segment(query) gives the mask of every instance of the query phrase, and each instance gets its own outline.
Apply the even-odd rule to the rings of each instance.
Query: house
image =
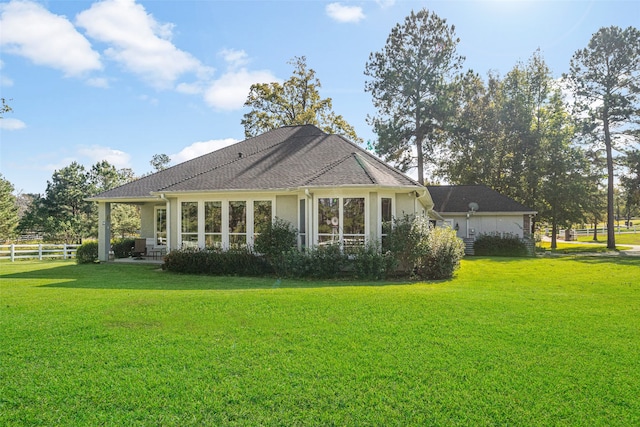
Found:
[[[496,233],[503,235],[510,234],[523,238],[530,237],[532,233],[531,227],[533,218],[537,212],[483,185],[445,185],[441,186],[426,186],[434,203],[434,209],[443,219],[438,221],[437,224],[448,224],[457,231],[458,237],[473,241],[478,235]]]
[[[112,203],[138,204],[141,208],[141,237],[150,239],[170,250],[188,247],[216,247],[229,248],[253,244],[254,239],[264,226],[277,217],[289,221],[299,230],[298,243],[300,248],[338,241],[344,246],[357,245],[383,238],[382,223],[406,214],[426,214],[435,219],[439,218],[433,210],[433,202],[426,188],[341,136],[326,134],[312,124],[279,128],[141,178],[88,199],[99,203],[99,260],[107,261],[110,244],[110,212]]]

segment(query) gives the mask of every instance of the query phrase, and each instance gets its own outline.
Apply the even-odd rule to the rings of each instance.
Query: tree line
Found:
[[[539,212],[537,221],[550,224],[554,238],[558,229],[579,222],[599,223],[606,219],[608,226],[607,247],[615,248],[614,219],[622,216],[629,219],[640,212],[640,152],[637,148],[640,122],[640,32],[634,28],[606,27],[595,33],[586,47],[575,52],[569,62],[569,72],[555,80],[540,51],[534,52],[527,62],[517,63],[504,77],[490,71],[484,78],[472,70],[464,70],[464,58],[457,53],[458,38],[454,26],[425,9],[412,13],[392,29],[382,50],[371,53],[365,67],[365,91],[371,95],[376,114],[366,118],[378,139],[367,142],[367,147],[402,171],[416,169],[419,183],[484,184]],[[320,97],[320,81],[303,56],[292,58],[293,75],[283,83],[264,83],[251,86],[245,105],[250,110],[241,121],[247,138],[286,125],[313,124],[330,133],[340,134],[356,142],[363,142],[344,117],[333,112],[331,98]],[[95,205],[88,202],[74,204],[72,200],[104,191],[134,178],[130,171],[117,171],[105,161],[86,171],[77,163],[55,172],[44,196],[35,196],[17,229],[40,226],[57,239],[77,239],[95,234]],[[150,161],[156,170],[164,168],[170,159],[162,153]],[[124,221],[113,228],[125,235],[136,227]],[[0,184],[0,209],[4,210],[5,188],[10,182]],[[3,113],[11,110],[2,99]],[[128,211],[122,218],[138,218]],[[9,235],[2,224],[1,236]],[[135,209],[129,205],[116,209]]]

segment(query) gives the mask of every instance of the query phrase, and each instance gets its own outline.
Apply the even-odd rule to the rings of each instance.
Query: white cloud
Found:
[[[225,147],[238,142],[238,140],[231,138],[225,138],[227,139],[215,140],[211,140],[203,142],[196,142],[186,147],[176,154],[168,155],[171,159],[172,164],[177,164],[200,156]]]
[[[13,86],[14,83],[12,79],[10,78],[3,72],[0,76],[0,86],[5,87],[9,87]],[[0,71],[4,67],[4,63],[1,59],[0,62]]]
[[[385,8],[391,7],[396,4],[396,0],[376,0],[376,2],[380,7],[384,9]]]
[[[32,61],[36,64],[47,66],[63,71],[67,76],[79,76],[87,72],[102,69],[100,55],[92,49],[88,40],[76,30],[66,17],[53,14],[36,2],[15,0],[8,3],[0,4],[2,36],[0,42],[4,52],[22,56]]]
[[[229,69],[236,69],[245,65],[249,62],[247,53],[243,50],[224,49],[219,52],[219,55],[223,57],[228,66]]]
[[[325,10],[328,16],[337,21],[343,23],[356,23],[360,21],[365,18],[362,8],[358,6],[346,6],[339,3],[331,3],[326,6]]]
[[[114,166],[118,169],[127,168],[131,168],[130,159],[131,161],[131,155],[123,151],[102,146],[96,145],[90,146],[79,146],[77,149],[77,154],[89,160],[93,164],[100,161],[105,160]]]
[[[259,83],[269,83],[279,81],[270,71],[249,71],[242,67],[241,69],[228,72],[212,83],[206,90],[204,97],[208,105],[220,110],[234,110],[242,108],[247,97],[252,84]]]
[[[94,4],[88,9],[78,14],[76,18],[77,25],[85,29],[88,36],[110,45],[105,51],[105,55],[121,64],[128,70],[136,74],[157,88],[170,88],[184,73],[194,73],[199,79],[210,75],[211,70],[190,54],[177,48],[171,41],[173,24],[161,24],[155,20],[153,16],[147,13],[144,7],[133,0],[105,0]]]
[[[0,129],[9,131],[20,130],[26,128],[26,124],[22,121],[17,119],[11,118],[4,118],[0,119]]]
[[[108,79],[104,78],[90,78],[86,80],[86,83],[90,86],[91,86],[99,88],[109,88],[109,83]]]

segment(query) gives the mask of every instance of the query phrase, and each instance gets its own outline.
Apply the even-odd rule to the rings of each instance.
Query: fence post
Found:
[[[11,262],[14,262],[15,260],[15,244],[11,244],[10,247],[10,254]]]
[[[66,260],[67,258],[67,246],[66,241],[63,245],[63,259]]]
[[[42,244],[40,244],[42,243],[38,244],[38,258],[41,262],[42,258],[43,260],[42,255]]]

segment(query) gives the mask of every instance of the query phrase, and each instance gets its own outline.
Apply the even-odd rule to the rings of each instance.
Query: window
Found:
[[[298,237],[299,235],[299,240],[298,244],[300,248],[306,248],[306,200],[302,199],[299,202],[299,224],[298,231],[299,229]]]
[[[167,245],[167,212],[166,208],[156,208],[155,240],[157,245]]]
[[[365,242],[365,202],[364,198],[343,198],[343,235],[342,237],[345,251],[348,252],[360,246],[363,246]]]
[[[341,242],[347,252],[358,246],[365,244],[365,198],[343,198],[318,198],[318,244],[322,245],[332,242]]]
[[[272,220],[272,206],[271,201],[253,201],[254,227],[254,237],[261,233],[271,224]]]
[[[182,202],[181,207],[181,231],[182,245],[185,247],[198,247],[198,202]]]
[[[209,201],[204,203],[205,213],[204,211],[205,219],[205,246],[208,248],[218,248],[222,247],[222,201]]]
[[[229,201],[229,248],[237,248],[246,246],[247,240],[246,217],[246,211],[247,205],[246,201]]]
[[[339,198],[318,198],[318,243],[320,245],[332,242],[336,242],[340,240],[340,211]]]
[[[381,238],[381,244],[383,252],[386,252],[386,246],[387,240],[386,238],[391,227],[393,218],[392,213],[392,198],[381,198],[381,219],[382,223]]]

